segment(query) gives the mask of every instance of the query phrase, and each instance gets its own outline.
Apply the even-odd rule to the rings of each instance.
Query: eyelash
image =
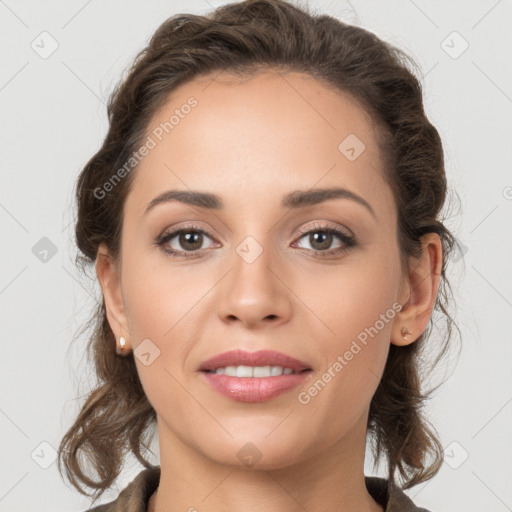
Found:
[[[213,239],[208,233],[199,227],[193,225],[189,225],[170,232],[165,232],[158,237],[155,244],[165,253],[173,257],[182,257],[186,258],[195,256],[204,249],[199,249],[192,251],[176,251],[165,246],[168,242],[181,233],[199,233]],[[305,250],[316,252],[319,257],[324,257],[341,254],[345,252],[350,248],[356,245],[356,241],[354,236],[349,235],[342,231],[336,228],[328,226],[320,226],[305,232],[297,239],[299,240],[312,233],[323,233],[336,235],[345,245],[338,248],[325,251],[310,249]]]

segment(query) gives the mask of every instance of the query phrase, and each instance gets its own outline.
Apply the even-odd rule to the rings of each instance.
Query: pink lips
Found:
[[[311,368],[306,363],[281,353],[275,351],[265,350],[254,352],[248,352],[241,350],[234,350],[222,353],[202,363],[199,370],[204,371],[208,370],[213,371],[221,367],[246,365],[247,366],[280,366],[284,368],[290,368],[297,373],[303,370]]]
[[[225,396],[238,401],[251,402],[260,402],[268,400],[288,391],[298,386],[311,376],[311,368],[305,363],[289,356],[278,352],[265,350],[250,353],[240,350],[232,350],[218,355],[202,363],[199,369],[202,375],[213,388]],[[241,366],[279,366],[293,369],[293,374],[269,377],[233,377],[222,374],[213,373],[217,368],[229,366]]]

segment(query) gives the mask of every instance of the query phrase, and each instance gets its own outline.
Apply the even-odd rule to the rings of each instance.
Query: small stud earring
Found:
[[[119,339],[119,347],[117,347],[117,353],[120,355],[122,355],[126,354],[127,349],[126,348],[126,341],[124,337],[122,335]]]
[[[405,327],[401,329],[401,334],[404,340],[408,340],[411,334],[413,334]]]

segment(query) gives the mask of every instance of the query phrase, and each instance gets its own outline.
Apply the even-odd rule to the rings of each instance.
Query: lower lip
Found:
[[[206,372],[201,372],[214,390],[231,399],[244,402],[261,402],[269,400],[293,389],[297,387],[310,377],[312,371],[305,371],[298,374],[283,375],[279,376],[251,378],[252,377],[233,377],[222,374],[218,374]]]

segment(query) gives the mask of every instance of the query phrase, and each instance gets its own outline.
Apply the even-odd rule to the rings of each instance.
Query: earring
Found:
[[[119,346],[115,348],[118,355],[125,355],[127,354],[127,350],[125,346],[126,345],[126,341],[124,337],[122,335],[119,339]]]
[[[412,333],[406,328],[405,327],[401,329],[401,333],[404,340],[408,340],[408,339]]]

